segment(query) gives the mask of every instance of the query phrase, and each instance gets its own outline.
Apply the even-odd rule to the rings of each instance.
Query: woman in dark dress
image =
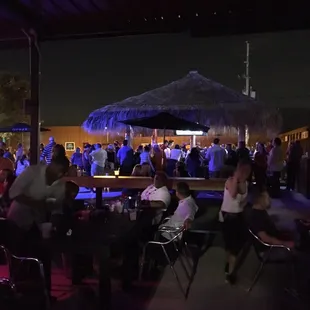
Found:
[[[201,168],[201,160],[199,152],[197,148],[195,147],[193,148],[192,148],[190,153],[188,155],[185,162],[188,173],[190,177],[198,177],[200,168]]]
[[[257,146],[257,151],[254,156],[254,175],[257,187],[261,189],[265,188],[267,176],[267,152],[265,148],[264,144],[260,143]]]

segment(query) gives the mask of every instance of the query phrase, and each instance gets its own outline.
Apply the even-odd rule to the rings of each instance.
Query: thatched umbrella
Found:
[[[117,121],[145,117],[149,117],[163,111],[167,112],[190,121],[197,122],[210,127],[217,133],[223,133],[229,128],[236,128],[247,125],[251,130],[260,131],[271,127],[276,131],[280,129],[280,119],[275,112],[258,102],[244,95],[240,92],[235,91],[218,83],[204,77],[194,70],[186,76],[165,86],[161,87],[107,106],[92,112],[83,124],[83,128],[89,132],[102,132],[108,128],[108,130],[118,130],[126,127]],[[138,127],[136,132],[143,132]]]

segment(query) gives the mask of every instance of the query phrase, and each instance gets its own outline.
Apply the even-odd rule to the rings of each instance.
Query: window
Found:
[[[301,139],[307,139],[309,135],[309,132],[307,131],[305,131],[301,133]]]

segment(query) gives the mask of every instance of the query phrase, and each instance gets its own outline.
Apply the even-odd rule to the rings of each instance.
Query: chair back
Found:
[[[255,252],[259,260],[261,260],[263,259],[262,254],[263,253],[271,248],[271,245],[264,242],[255,234],[253,233],[251,229],[248,229]]]
[[[1,309],[7,309],[5,310],[16,309],[18,298],[15,286],[9,279],[5,278],[0,278],[0,299]]]
[[[8,270],[6,270],[5,274],[2,271],[2,276],[0,279],[0,301],[1,309],[15,309],[14,307],[16,306],[17,300],[17,295],[15,286],[13,282],[11,281],[10,276],[10,265],[11,267],[10,260],[10,254],[9,252],[4,246],[0,245],[0,263],[1,267],[5,267],[5,269],[6,269],[8,264]]]
[[[158,244],[164,244],[166,245],[172,242],[180,241],[182,240],[182,236],[185,231],[185,227],[184,226],[176,227],[178,228],[173,227],[163,226],[157,232],[164,233],[170,236],[170,239],[164,242],[158,242]]]
[[[8,241],[8,226],[7,219],[5,218],[0,217],[0,246],[1,244],[6,246]]]

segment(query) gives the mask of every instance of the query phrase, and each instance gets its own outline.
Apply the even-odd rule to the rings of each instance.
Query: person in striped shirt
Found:
[[[53,136],[49,138],[49,143],[45,146],[42,152],[40,160],[42,161],[40,162],[45,162],[46,164],[50,164],[52,159],[53,152],[53,148],[56,144]]]

